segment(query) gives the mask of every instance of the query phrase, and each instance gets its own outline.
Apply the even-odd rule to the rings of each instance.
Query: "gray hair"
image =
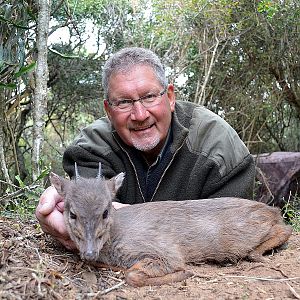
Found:
[[[168,83],[165,73],[165,71],[160,59],[155,53],[148,49],[141,48],[137,47],[130,47],[128,48],[124,48],[117,52],[108,59],[103,68],[102,75],[102,85],[104,92],[104,97],[107,98],[109,91],[109,80],[112,75],[119,72],[124,73],[130,71],[134,67],[138,65],[149,66],[152,68],[158,80],[165,89]]]

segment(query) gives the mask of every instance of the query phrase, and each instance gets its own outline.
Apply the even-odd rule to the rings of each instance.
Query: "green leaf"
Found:
[[[21,188],[25,188],[26,186],[19,176],[20,175],[16,175],[15,178],[18,182]]]
[[[22,67],[18,72],[14,74],[14,78],[17,78],[30,71],[34,69],[36,65],[36,62],[34,62],[30,64]]]
[[[12,83],[7,83],[9,84],[1,83],[0,81],[0,90],[5,88],[10,89],[15,89],[17,87],[16,84]]]
[[[49,167],[45,167],[41,172],[39,176],[37,177],[36,182],[44,178],[48,175],[49,175],[50,171],[51,168]]]
[[[49,51],[60,56],[61,57],[66,59],[70,59],[79,58],[79,56],[77,55],[70,55],[61,53],[54,49],[50,48],[49,47]]]

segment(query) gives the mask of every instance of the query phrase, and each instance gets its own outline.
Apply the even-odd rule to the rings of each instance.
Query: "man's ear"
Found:
[[[173,84],[169,84],[167,88],[167,96],[169,100],[170,106],[172,113],[175,109],[175,103],[176,99],[175,94],[175,89]]]
[[[104,99],[103,104],[104,108],[109,119],[111,120],[111,106],[109,104],[108,100]]]
[[[70,182],[70,181],[52,172],[50,174],[50,180],[51,184],[55,187],[59,195],[65,198],[68,186],[69,186]]]

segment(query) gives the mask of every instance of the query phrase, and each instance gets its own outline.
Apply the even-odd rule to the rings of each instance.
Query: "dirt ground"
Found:
[[[268,263],[257,263],[242,261],[235,265],[220,266],[213,264],[205,264],[198,266],[189,266],[195,275],[183,282],[155,287],[132,288],[124,282],[123,272],[114,272],[110,270],[99,269],[82,262],[76,254],[68,252],[50,237],[41,232],[36,221],[27,222],[0,217],[0,299],[101,299],[114,299],[118,300],[127,299],[232,299],[300,299],[300,233],[292,235],[287,249],[268,255]]]

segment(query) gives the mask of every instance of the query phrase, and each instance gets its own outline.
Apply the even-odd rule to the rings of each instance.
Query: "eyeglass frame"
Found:
[[[123,99],[117,100],[118,102],[118,104],[113,103],[113,102],[108,99],[106,99],[109,105],[115,109],[121,112],[127,112],[131,111],[133,107],[135,102],[140,102],[143,106],[143,107],[148,108],[154,107],[155,106],[161,103],[162,96],[167,92],[168,88],[169,87],[165,87],[164,90],[156,95],[151,94],[149,95],[144,96],[137,99]],[[150,97],[150,96],[153,98],[160,98],[160,101],[152,106],[147,107],[143,105],[143,100],[144,100]],[[121,101],[130,101],[130,105],[132,105],[128,107],[128,111],[126,108],[124,109],[118,107]]]

